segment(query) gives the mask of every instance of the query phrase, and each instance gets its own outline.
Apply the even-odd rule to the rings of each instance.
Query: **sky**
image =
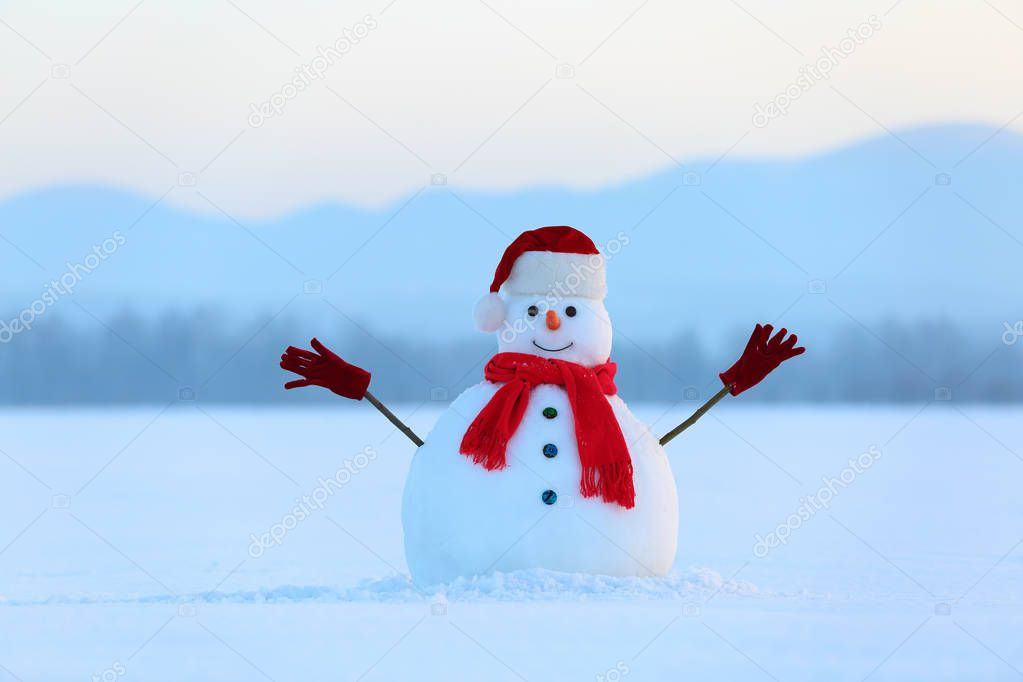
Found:
[[[698,159],[807,156],[890,131],[963,121],[1023,131],[1023,8],[1004,0],[888,0],[853,3],[737,1],[523,2],[480,0],[331,2],[231,0],[96,0],[92,2],[0,3],[0,195],[0,200],[57,184],[98,184],[160,197],[179,186],[197,191],[172,192],[167,201],[210,213],[267,218],[326,201],[380,208],[431,184],[495,191],[546,185],[591,188],[613,185]]]

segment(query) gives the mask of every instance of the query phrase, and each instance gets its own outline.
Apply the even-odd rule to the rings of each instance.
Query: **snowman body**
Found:
[[[618,255],[631,241],[622,231],[600,251],[589,237],[569,226],[549,226],[523,232],[504,251],[487,294],[475,306],[474,317],[478,330],[497,333],[498,353],[484,368],[484,381],[464,391],[443,414],[412,460],[403,496],[402,517],[407,562],[415,583],[430,585],[493,572],[537,568],[566,572],[622,576],[665,575],[674,564],[678,530],[678,499],[670,465],[658,438],[630,412],[613,383],[617,367],[612,361],[612,323],[603,302],[607,294],[606,258]],[[285,384],[285,389],[317,384],[353,400],[367,397],[417,444],[422,442],[367,392],[371,374],[342,360],[313,339],[314,352],[288,347],[280,366],[304,377]],[[772,326],[757,326],[740,360],[720,376],[732,396],[754,385],[781,362],[804,351],[784,329],[771,338]],[[682,426],[690,424],[725,394],[723,390]]]
[[[566,390],[559,384],[535,383],[530,389],[528,405],[503,454],[504,466],[490,470],[459,451],[467,429],[502,386],[487,380],[464,391],[441,417],[413,459],[404,492],[402,513],[407,562],[416,583],[433,584],[464,576],[532,568],[621,576],[663,575],[673,566],[677,543],[678,511],[676,488],[666,454],[657,439],[616,394],[604,395],[611,409],[586,416],[581,423],[614,418],[621,431],[633,470],[634,504],[631,508],[580,494],[582,469],[577,443],[576,419]],[[607,290],[604,258],[587,236],[568,226],[551,226],[523,233],[506,250],[496,271],[490,294],[479,301],[473,313],[479,330],[496,333],[499,353],[523,354],[595,368],[608,362],[612,351],[612,323],[603,302]]]
[[[595,497],[585,498],[580,495],[581,466],[577,450],[574,418],[565,389],[556,385],[538,385],[531,390],[528,407],[522,421],[508,445],[505,469],[489,471],[458,452],[461,440],[472,421],[501,386],[485,381],[464,391],[443,414],[413,460],[404,491],[402,515],[407,562],[414,580],[421,584],[433,584],[464,576],[532,568],[622,576],[664,575],[674,563],[678,528],[678,506],[676,488],[667,456],[654,435],[631,412],[618,395],[606,396],[628,445],[634,471],[635,505],[631,510]]]

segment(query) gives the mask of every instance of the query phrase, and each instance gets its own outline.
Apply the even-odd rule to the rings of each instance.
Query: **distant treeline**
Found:
[[[392,402],[446,401],[482,378],[482,366],[496,348],[493,338],[481,335],[453,342],[428,341],[379,335],[366,325],[349,320],[330,325],[268,315],[244,321],[229,321],[221,312],[207,309],[155,316],[127,311],[101,316],[81,310],[73,315],[48,314],[32,328],[0,343],[0,402],[6,405],[148,403],[187,400],[244,403],[293,403],[339,399],[322,390],[283,391],[287,376],[277,365],[281,351],[289,344],[304,345],[313,333],[347,359],[372,371],[374,393]],[[832,330],[825,341],[817,337],[811,351],[783,366],[776,375],[748,393],[744,400],[818,402],[921,402],[927,399],[994,402],[1023,401],[1023,338],[1010,345],[997,336],[976,340],[950,322],[880,322],[869,330],[856,325]],[[732,348],[710,348],[693,333],[682,333],[670,341],[646,342],[618,335],[613,356],[619,366],[619,393],[628,401],[696,401],[711,395],[720,385],[716,377],[740,354],[745,338],[737,338]]]

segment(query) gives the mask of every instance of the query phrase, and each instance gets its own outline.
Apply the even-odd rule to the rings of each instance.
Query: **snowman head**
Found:
[[[530,354],[592,366],[606,362],[610,355],[612,339],[610,319],[603,302],[606,292],[605,260],[590,239],[579,231],[567,226],[552,226],[524,232],[507,248],[497,269],[490,293],[477,303],[474,314],[477,327],[483,331],[496,333],[500,351]]]

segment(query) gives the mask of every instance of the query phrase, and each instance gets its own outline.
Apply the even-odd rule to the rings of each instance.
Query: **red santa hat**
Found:
[[[498,292],[503,292],[507,295],[531,295],[561,297],[580,297],[601,300],[606,296],[606,273],[604,260],[591,239],[581,232],[569,226],[548,226],[524,232],[509,245],[497,267],[489,294],[479,300],[474,309],[475,324],[481,331],[492,332],[499,328],[506,315],[504,302]]]

